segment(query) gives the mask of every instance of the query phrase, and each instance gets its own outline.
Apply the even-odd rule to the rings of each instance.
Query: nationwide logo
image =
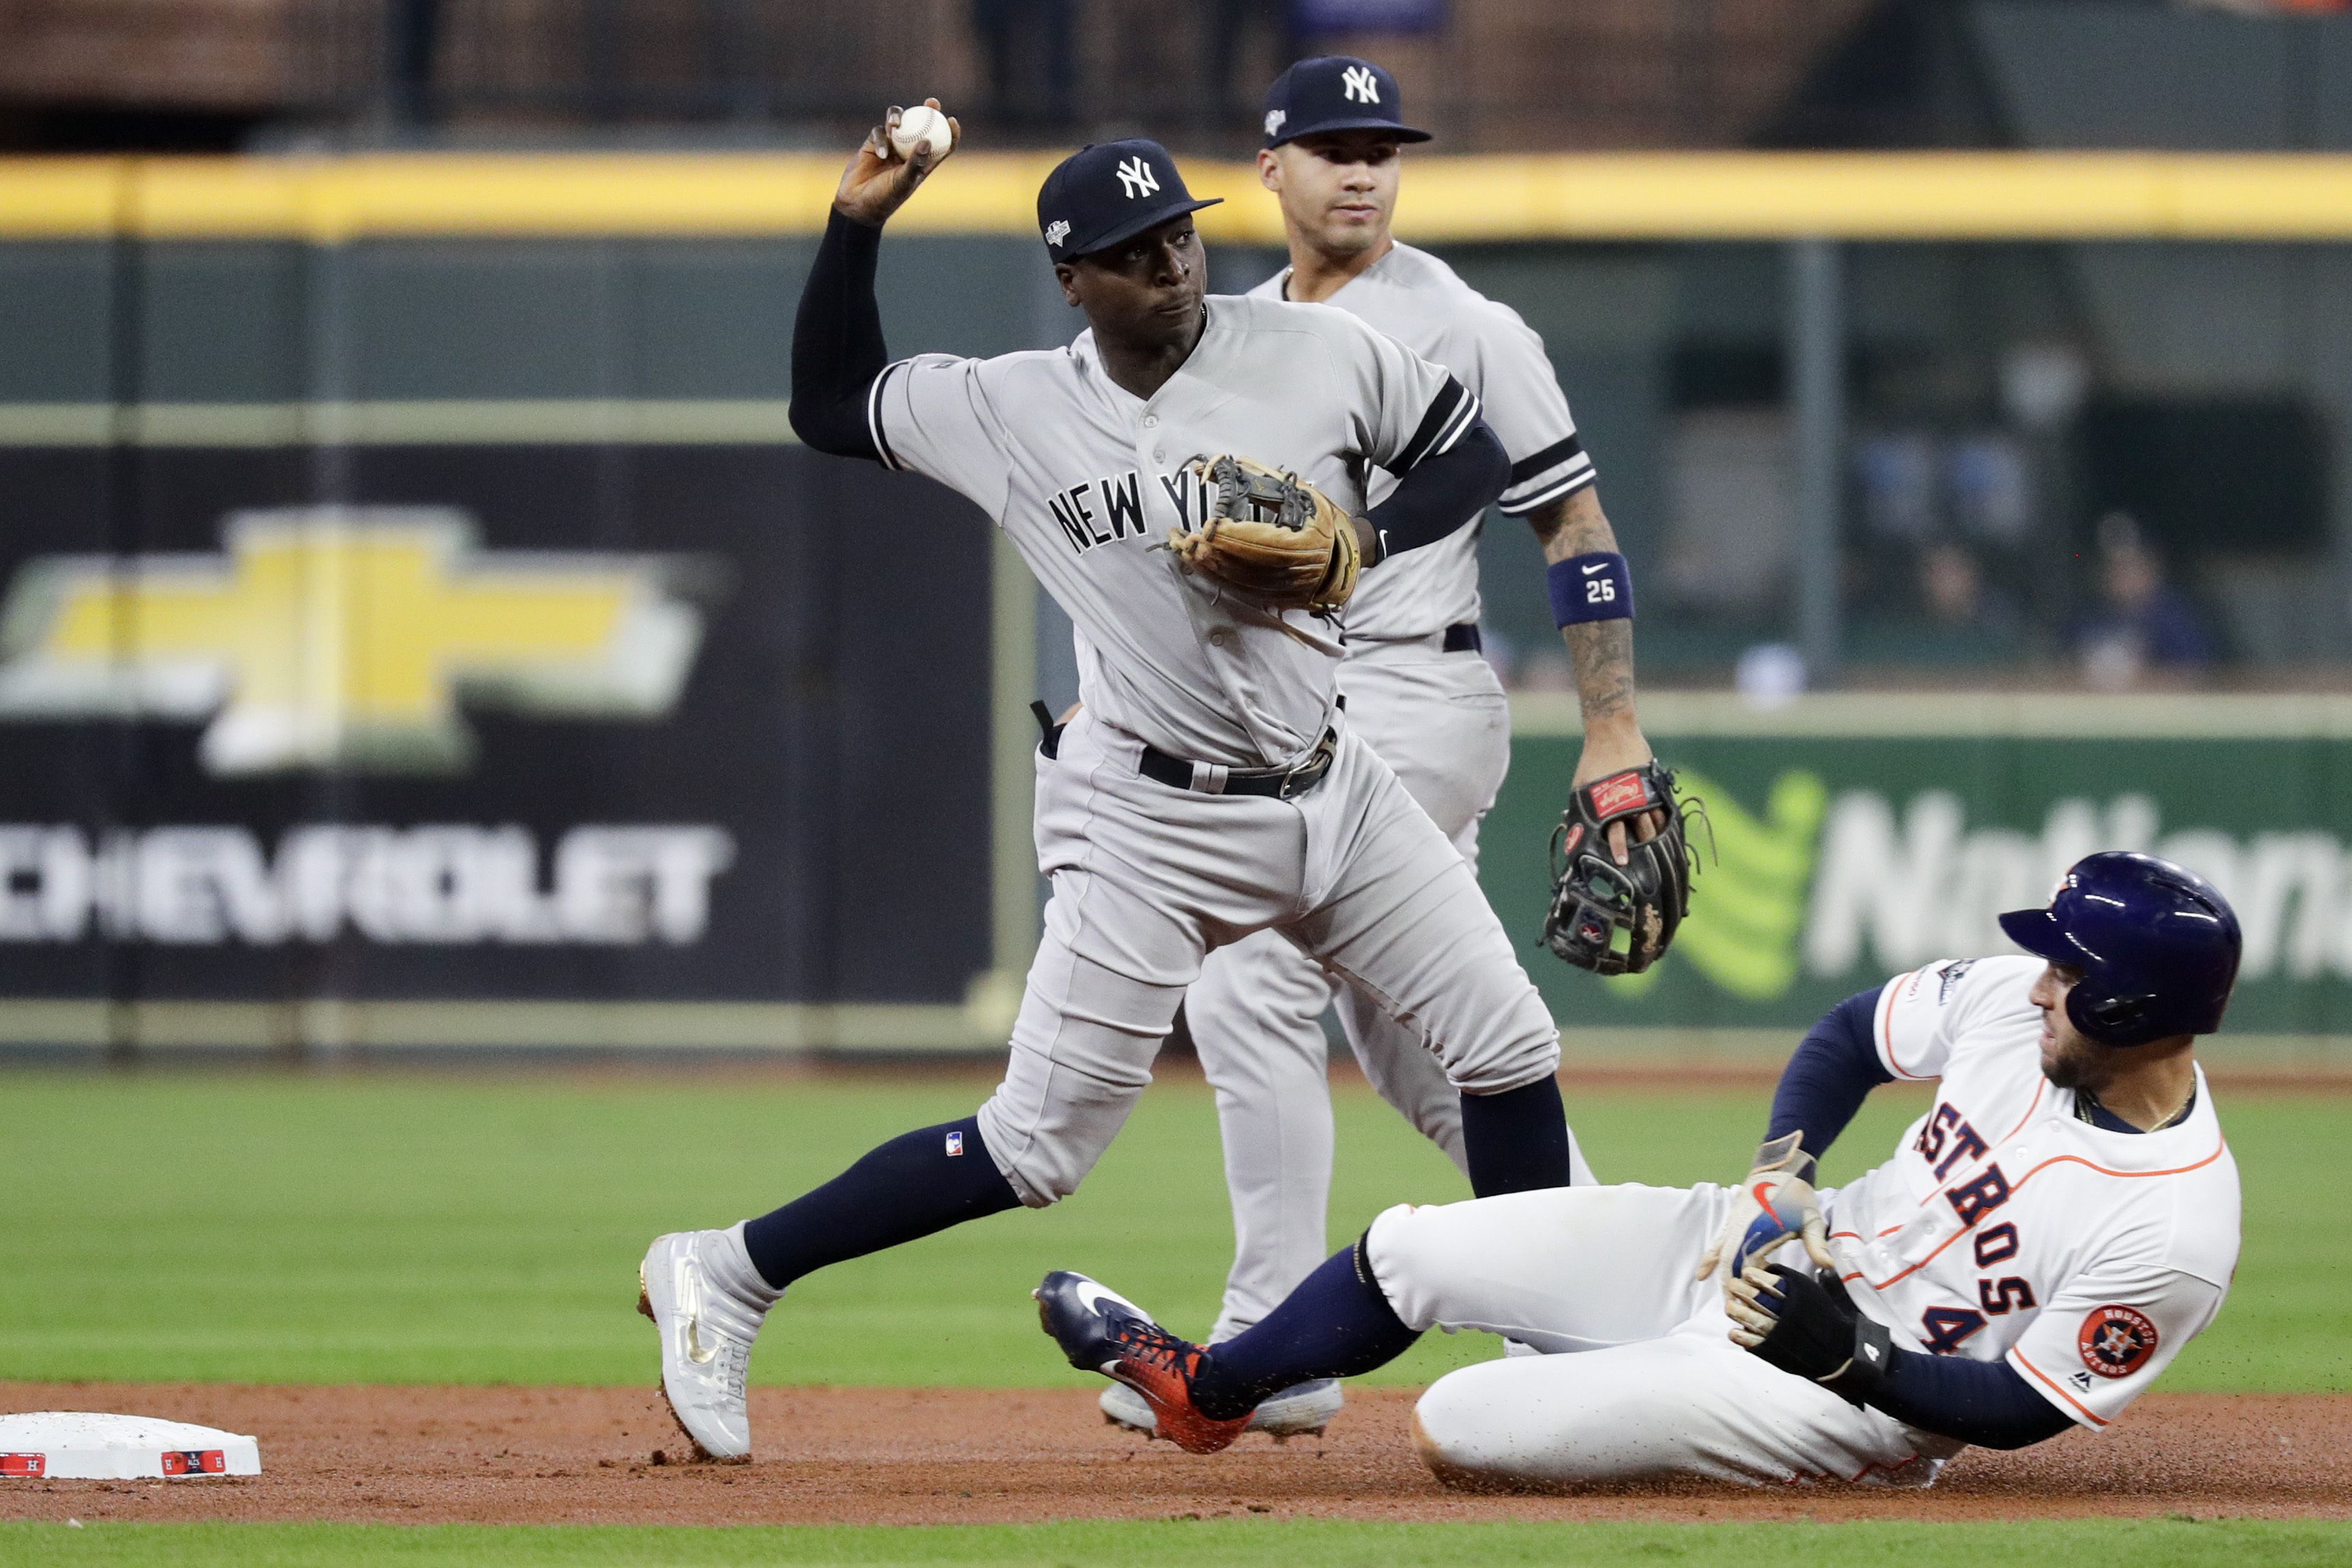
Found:
[[[673,708],[701,639],[701,613],[677,592],[690,563],[669,556],[476,550],[468,517],[447,508],[320,507],[238,513],[226,522],[225,554],[37,558],[21,568],[0,611],[0,719],[138,716],[208,721],[197,751],[206,771],[231,778],[310,768],[415,773],[464,771],[474,751],[459,703],[532,714],[646,719]]]
[[[1667,960],[1685,962],[1720,990],[1750,1001],[1767,1001],[1785,994],[1799,976],[1799,941],[1806,922],[1808,888],[1814,870],[1816,847],[1830,795],[1821,777],[1808,770],[1785,771],[1773,781],[1761,812],[1748,810],[1727,789],[1685,767],[1680,775],[1684,790],[1706,801],[1709,821],[1698,845],[1702,882]],[[1606,983],[1622,996],[1640,996],[1658,981],[1661,967],[1637,976],[1616,977]]]
[[[2129,790],[2105,800],[2072,794],[2020,805],[2004,820],[1971,822],[1967,801],[1950,789],[1832,789],[1833,768],[1789,769],[1769,777],[1760,810],[1720,780],[1681,768],[1683,788],[1706,800],[1712,831],[1698,835],[1700,880],[1673,949],[1659,967],[1603,983],[1627,1000],[1645,996],[1668,976],[1686,972],[1742,1002],[1775,1002],[1805,979],[1853,988],[1964,955],[1936,976],[1941,999],[1979,956],[2015,951],[1997,923],[2000,912],[2042,905],[2053,879],[2081,857],[2102,849],[2147,850],[2211,879],[2235,906],[2245,936],[2240,986],[2352,982],[2352,838],[2313,827],[2283,827],[2242,837],[2200,821],[2168,824],[2153,799]]]

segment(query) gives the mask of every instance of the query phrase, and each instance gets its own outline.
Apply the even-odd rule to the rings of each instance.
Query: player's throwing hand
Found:
[[[947,129],[944,144],[928,134],[905,153],[893,144],[908,110],[893,106],[882,124],[871,130],[845,171],[835,198],[835,209],[852,220],[874,228],[883,225],[961,141],[958,120],[942,115],[939,99],[927,98],[922,108],[943,119]]]

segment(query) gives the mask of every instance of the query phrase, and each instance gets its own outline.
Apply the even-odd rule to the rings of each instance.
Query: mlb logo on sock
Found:
[[[949,1131],[945,1135],[945,1155],[950,1157],[961,1157],[964,1153],[963,1135],[961,1130]]]

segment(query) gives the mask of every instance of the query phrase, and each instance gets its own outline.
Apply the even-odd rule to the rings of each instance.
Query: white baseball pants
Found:
[[[1548,1354],[1482,1363],[1441,1377],[1418,1402],[1414,1433],[1424,1458],[1441,1474],[1535,1486],[1640,1481],[1690,1476],[1757,1485],[1830,1478],[1924,1487],[1958,1445],[1918,1433],[1768,1364],[1731,1342],[1717,1281],[1694,1279],[1700,1257],[1720,1229],[1734,1195],[1711,1184],[1686,1189],[1626,1185],[1559,1188],[1437,1207],[1390,1208],[1371,1225],[1368,1251],[1374,1276],[1408,1327],[1481,1330],[1513,1337]],[[1803,1266],[1801,1246],[1791,1243],[1775,1260]]]
[[[978,1114],[990,1154],[1025,1204],[1044,1207],[1073,1191],[1124,1123],[1183,997],[1211,950],[1269,928],[1349,982],[1442,1064],[1448,1080],[1466,1092],[1504,1092],[1555,1072],[1558,1032],[1465,862],[1344,719],[1330,770],[1317,787],[1290,800],[1174,789],[1136,772],[1141,745],[1082,711],[1063,734],[1055,760],[1038,756],[1035,832],[1041,869],[1053,879],[1043,936],[1013,1030],[1005,1080]]]
[[[1218,1106],[1236,1250],[1213,1340],[1227,1339],[1260,1320],[1328,1256],[1327,1223],[1334,1141],[1322,1013],[1335,1002],[1349,1042],[1372,1087],[1466,1173],[1458,1092],[1417,1032],[1394,1023],[1370,998],[1337,979],[1292,944],[1268,931],[1211,954],[1184,1004],[1192,1036]],[[1507,699],[1490,665],[1475,652],[1448,653],[1419,643],[1376,646],[1340,665],[1350,727],[1376,752],[1475,872],[1481,820],[1492,807],[1510,762]],[[1593,1179],[1579,1149],[1573,1155],[1579,1183]]]

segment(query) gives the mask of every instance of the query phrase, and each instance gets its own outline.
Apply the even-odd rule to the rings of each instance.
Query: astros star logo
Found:
[[[2078,1332],[2077,1347],[2086,1370],[2101,1378],[2115,1379],[2127,1377],[2146,1364],[2158,1347],[2160,1338],[2155,1323],[2146,1315],[2128,1306],[2108,1305],[2095,1309],[2085,1317]]]

